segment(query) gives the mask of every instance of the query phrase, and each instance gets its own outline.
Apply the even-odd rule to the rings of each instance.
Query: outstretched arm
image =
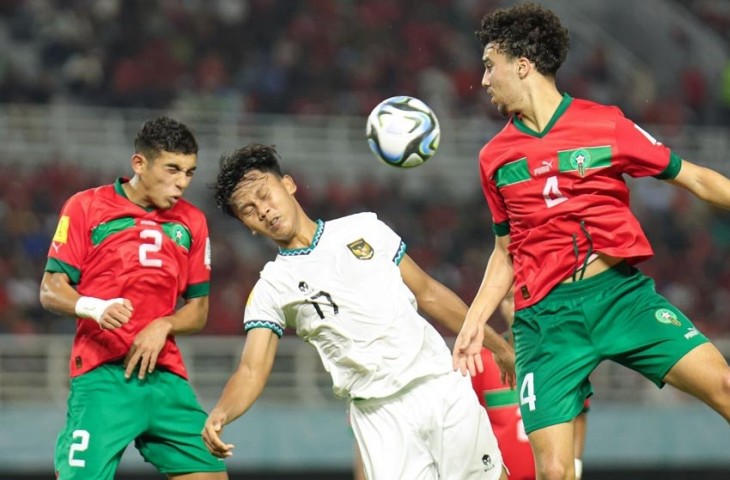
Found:
[[[243,350],[239,366],[227,382],[220,398],[208,417],[202,434],[205,444],[214,456],[222,458],[231,456],[234,445],[224,443],[220,437],[224,426],[242,415],[252,406],[263,390],[272,369],[278,345],[279,337],[272,331],[266,328],[257,328],[249,331]]]
[[[730,179],[719,173],[711,169],[696,165],[686,160],[682,160],[681,168],[677,176],[673,180],[669,180],[670,183],[683,187],[699,198],[712,204],[725,208],[730,208]]]
[[[419,309],[456,334],[461,329],[468,310],[467,306],[455,293],[422,270],[407,254],[400,263],[401,274],[405,283],[416,297]],[[514,352],[511,346],[489,326],[484,323],[483,328],[483,345],[495,354],[495,359],[510,383],[514,375]]]
[[[482,371],[483,367],[481,360],[481,347],[483,343],[484,325],[494,312],[501,301],[510,290],[513,282],[513,273],[512,260],[508,250],[510,239],[508,235],[495,238],[495,246],[486,268],[484,277],[478,292],[470,306],[463,325],[455,343],[453,354],[453,363],[454,369],[459,369],[464,376],[468,372],[473,376]]]

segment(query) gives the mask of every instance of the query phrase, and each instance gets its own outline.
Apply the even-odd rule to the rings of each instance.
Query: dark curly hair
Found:
[[[537,71],[544,75],[555,76],[559,68],[565,60],[569,46],[569,37],[567,29],[562,26],[559,19],[552,11],[534,3],[525,3],[509,8],[496,10],[484,16],[481,23],[481,28],[475,32],[483,49],[490,43],[496,44],[497,51],[512,58],[525,57],[535,64]]]
[[[213,187],[215,202],[222,212],[237,219],[235,212],[231,208],[231,197],[245,176],[254,169],[264,173],[272,173],[279,177],[284,177],[280,164],[280,157],[274,145],[264,145],[256,143],[251,143],[230,153],[222,155],[220,159],[220,167],[216,183]]]
[[[134,140],[135,152],[140,153],[151,159],[156,158],[161,152],[165,152],[183,154],[197,154],[198,150],[198,145],[193,134],[187,126],[175,120],[168,117],[157,117],[148,120],[144,123]]]

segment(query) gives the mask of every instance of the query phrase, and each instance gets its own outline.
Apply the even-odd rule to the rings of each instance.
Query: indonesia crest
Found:
[[[372,258],[374,254],[374,251],[370,244],[369,244],[362,238],[347,244],[348,249],[355,255],[355,257],[361,260],[368,260]]]

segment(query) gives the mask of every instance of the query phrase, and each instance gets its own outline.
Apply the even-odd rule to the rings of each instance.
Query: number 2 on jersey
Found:
[[[162,260],[158,258],[150,258],[149,254],[157,252],[161,250],[162,242],[162,234],[160,231],[151,229],[145,229],[140,232],[140,238],[143,240],[151,240],[151,243],[146,241],[139,246],[139,258],[140,264],[146,267],[162,267]]]
[[[84,430],[74,430],[71,437],[80,441],[71,444],[69,451],[69,458],[68,462],[70,467],[85,467],[85,460],[77,458],[76,459],[74,454],[86,451],[89,445],[90,435],[88,431]]]
[[[545,201],[548,208],[555,206],[567,200],[567,199],[560,191],[558,185],[558,176],[552,176],[547,178],[545,186],[543,190],[543,196]]]

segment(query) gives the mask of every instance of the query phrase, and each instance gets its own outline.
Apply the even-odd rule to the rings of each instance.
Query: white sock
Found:
[[[574,459],[575,476],[576,480],[581,480],[583,467],[582,460],[577,458]]]

